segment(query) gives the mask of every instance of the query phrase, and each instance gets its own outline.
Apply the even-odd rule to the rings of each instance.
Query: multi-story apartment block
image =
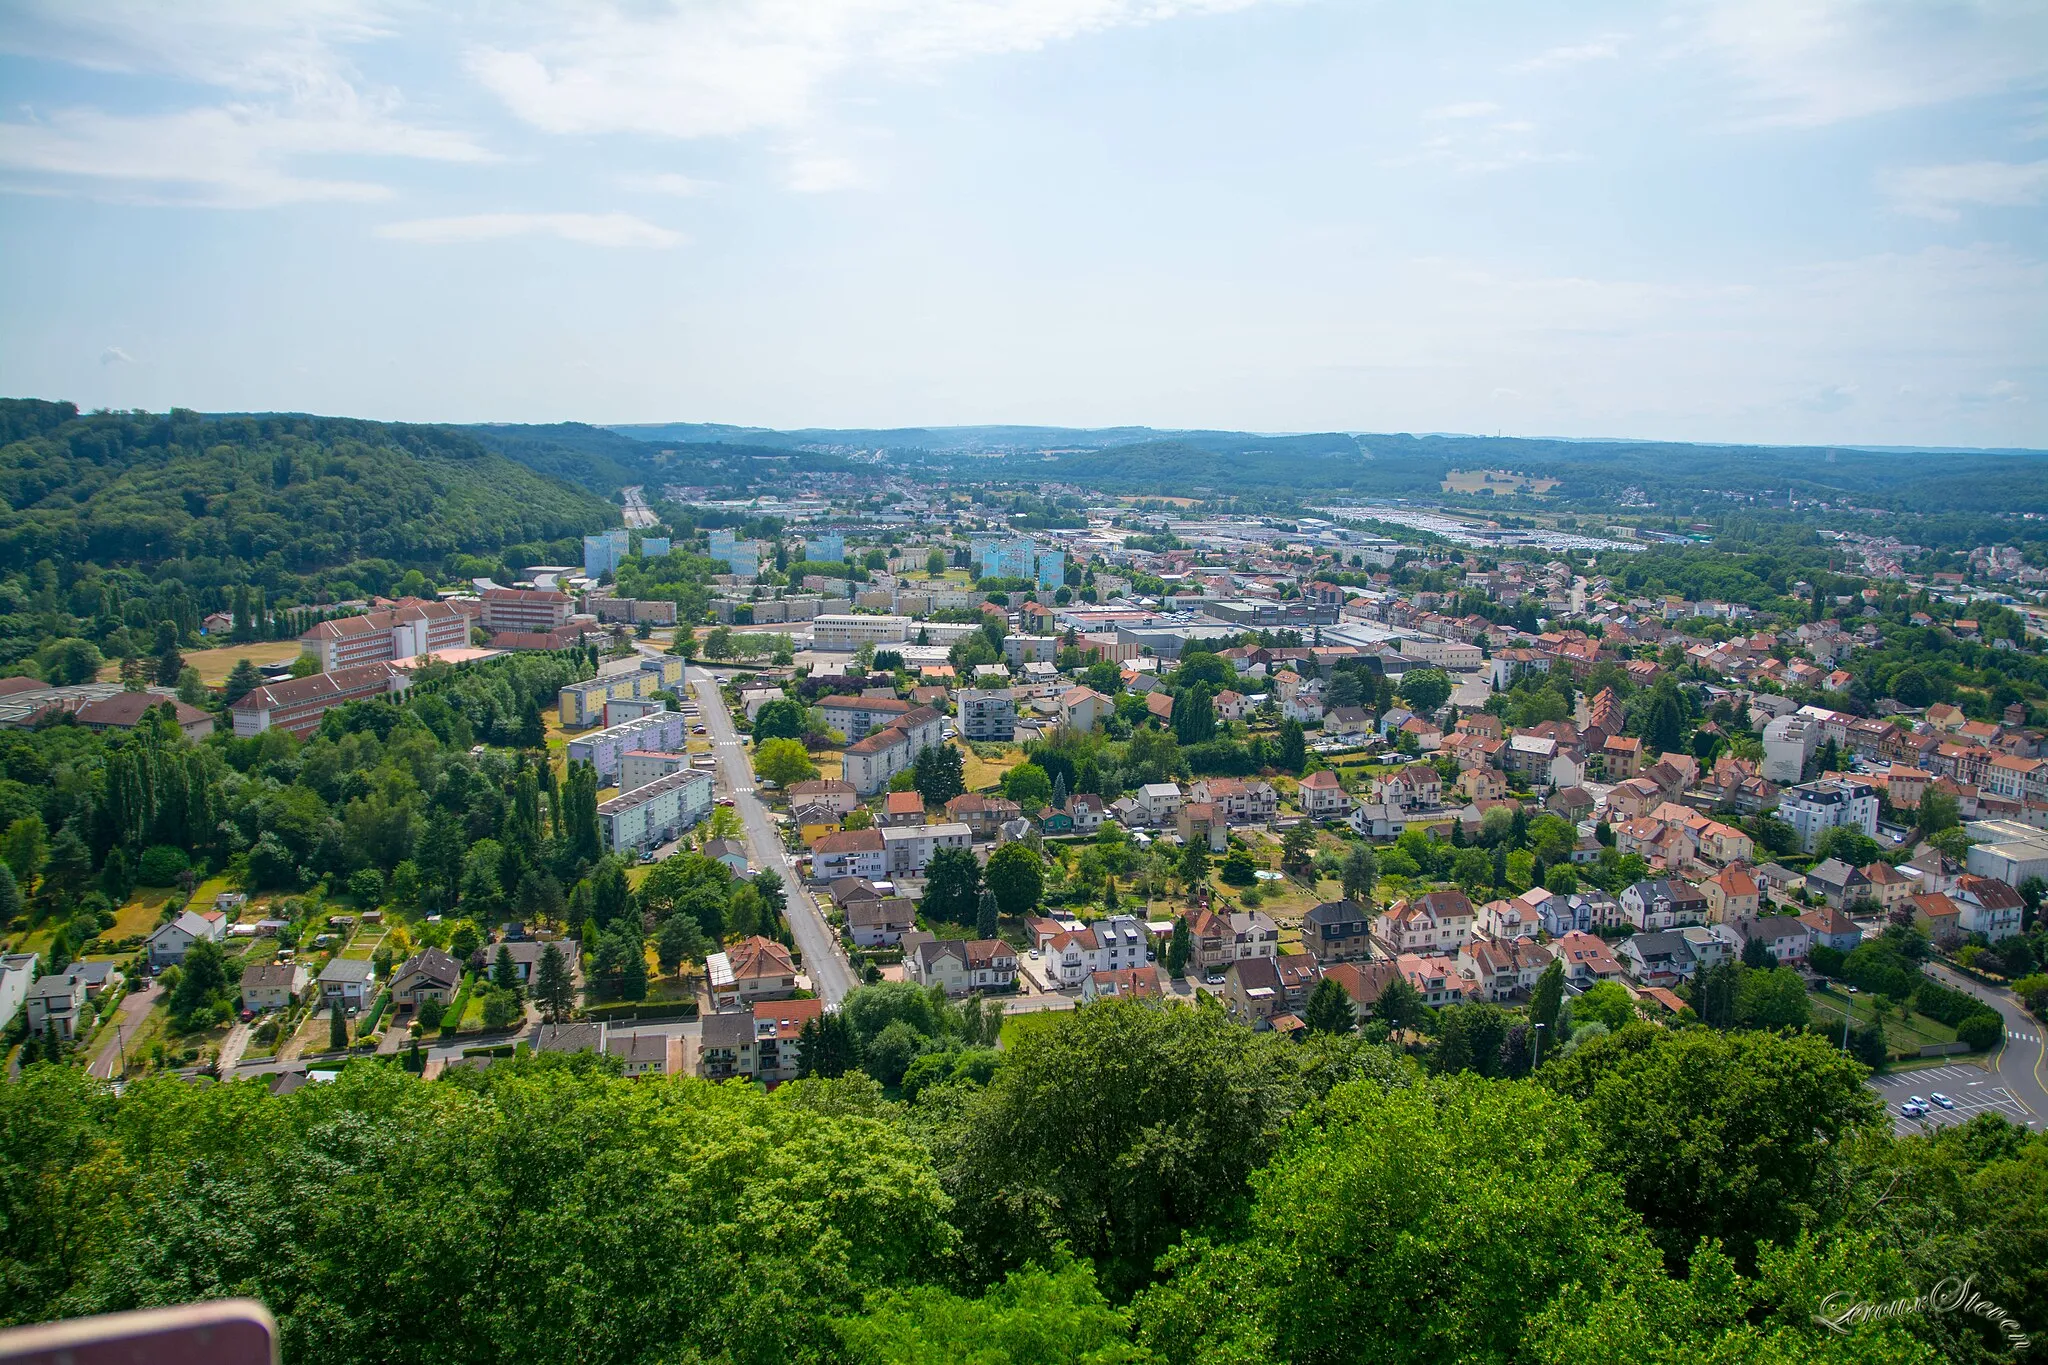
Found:
[[[913,710],[911,703],[892,697],[830,696],[818,703],[827,728],[843,733],[849,740],[860,740],[873,731],[893,724]]]
[[[844,751],[843,774],[860,796],[869,796],[883,789],[896,774],[911,768],[920,752],[943,743],[942,718],[930,707],[919,707],[884,728],[872,731]]]
[[[922,874],[936,852],[943,848],[972,849],[972,830],[964,823],[921,824],[888,827],[881,830],[888,875],[892,877],[917,876]]]
[[[602,785],[611,785],[620,779],[623,757],[627,752],[640,751],[674,754],[686,749],[688,732],[686,719],[680,712],[659,712],[570,739],[567,745],[567,757],[572,761],[588,762],[595,766]]]
[[[685,664],[679,657],[640,657],[637,667],[618,668],[587,681],[567,685],[560,691],[558,706],[561,723],[564,727],[579,728],[599,723],[604,717],[608,703],[615,700],[648,698],[657,691],[673,690],[682,684]]]
[[[1797,831],[1803,851],[1811,851],[1820,835],[1829,829],[1845,826],[1856,829],[1869,836],[1875,837],[1879,804],[1878,790],[1874,785],[1854,779],[1834,778],[1787,788],[1780,796],[1778,815]]]
[[[1006,688],[992,689],[964,689],[957,694],[956,707],[962,736],[969,741],[1009,742],[1015,737],[1016,707],[1011,691]]]
[[[630,849],[650,849],[677,836],[706,817],[712,806],[713,782],[709,773],[685,768],[602,802],[598,807],[599,838],[606,851],[622,853]]]
[[[470,643],[470,617],[454,604],[407,597],[386,609],[320,622],[300,637],[302,653],[316,660],[322,673],[378,662],[387,662],[465,647]]]

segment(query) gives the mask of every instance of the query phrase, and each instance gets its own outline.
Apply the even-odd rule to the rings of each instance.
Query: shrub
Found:
[[[2004,1024],[2001,1016],[1989,1010],[1985,1010],[1965,1018],[1957,1027],[1958,1038],[1975,1050],[1987,1050],[1997,1045],[2004,1032]]]
[[[523,1016],[522,1005],[516,992],[508,989],[492,989],[483,997],[482,1020],[485,1030],[495,1030],[510,1027]]]
[[[1225,883],[1238,886],[1252,886],[1256,884],[1256,865],[1247,849],[1236,848],[1231,850],[1224,859],[1218,875]]]
[[[1918,985],[1915,997],[1916,1005],[1919,1012],[1946,1025],[1959,1028],[1964,1021],[1984,1011],[1983,1005],[1975,998],[1962,992],[1948,988],[1931,979],[1923,979]]]
[[[439,998],[430,998],[421,1002],[418,1009],[418,1021],[422,1029],[430,1030],[439,1028],[446,1013],[446,1005]]]
[[[175,885],[179,876],[190,868],[190,859],[184,850],[168,845],[155,845],[146,850],[138,862],[136,880],[139,885],[153,887],[169,887]]]

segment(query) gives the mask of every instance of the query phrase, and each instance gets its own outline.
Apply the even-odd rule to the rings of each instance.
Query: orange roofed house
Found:
[[[790,950],[771,940],[756,934],[721,952],[711,954],[706,963],[714,1009],[724,1010],[749,1005],[758,1000],[790,997],[797,988],[797,972]]]

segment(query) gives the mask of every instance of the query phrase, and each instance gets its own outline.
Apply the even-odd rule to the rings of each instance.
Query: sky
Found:
[[[6,0],[0,32],[0,392],[116,408],[304,411],[431,421],[716,421],[780,427],[1022,423],[2048,448],[2048,6],[2037,0],[1468,0],[1398,5],[1359,0]]]

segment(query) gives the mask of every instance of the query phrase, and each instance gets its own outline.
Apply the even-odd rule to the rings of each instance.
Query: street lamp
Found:
[[[1532,1070],[1540,1067],[1541,1053],[1541,1043],[1544,1029],[1548,1026],[1541,1022],[1536,1022],[1533,1026],[1535,1033],[1535,1057],[1532,1063]]]

